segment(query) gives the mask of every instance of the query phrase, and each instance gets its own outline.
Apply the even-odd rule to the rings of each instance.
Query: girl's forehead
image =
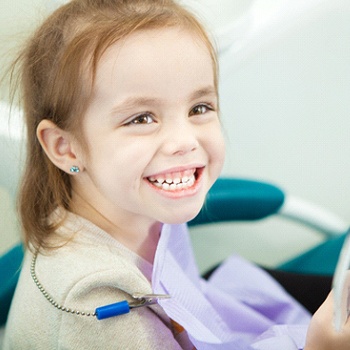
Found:
[[[207,47],[194,34],[175,28],[164,30],[141,31],[134,33],[122,41],[117,42],[108,48],[98,64],[92,94],[86,115],[93,116],[97,114],[102,115],[111,115],[118,111],[130,111],[135,106],[144,106],[140,109],[147,109],[152,106],[171,108],[183,106],[193,102],[197,96],[210,95],[217,95],[217,87],[215,81],[215,71],[210,53]]]
[[[160,60],[166,58],[170,60],[170,55],[176,54],[176,57],[186,57],[185,53],[192,47],[194,50],[198,50],[198,54],[210,56],[209,49],[198,35],[191,31],[175,27],[168,27],[170,28],[156,29],[146,29],[137,31],[112,44],[106,51],[101,58],[101,62],[112,60],[118,60],[118,58],[129,54],[129,59],[141,61],[148,57],[152,56],[153,59]]]
[[[173,83],[177,80],[181,80],[185,83],[195,79],[207,80],[207,82],[214,79],[213,62],[208,48],[203,41],[196,35],[188,30],[172,27],[164,29],[153,29],[138,31],[111,45],[102,56],[97,66],[95,84],[97,89],[102,89],[106,82],[113,80],[116,86],[123,86],[126,88],[130,85],[142,87],[142,85],[157,82],[164,85],[164,80],[167,80],[167,84]]]

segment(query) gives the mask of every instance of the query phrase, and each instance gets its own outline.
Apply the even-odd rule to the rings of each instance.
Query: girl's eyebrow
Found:
[[[118,112],[140,106],[151,105],[158,104],[162,103],[160,99],[156,98],[146,97],[129,97],[119,103],[115,106],[113,108],[111,112],[112,114]]]
[[[115,106],[113,108],[111,112],[114,113],[122,110],[126,110],[135,107],[149,105],[159,104],[163,104],[165,102],[159,98],[135,96],[129,97],[119,103]],[[204,96],[213,95],[217,96],[217,90],[212,86],[208,86],[195,91],[189,95],[188,100],[189,102],[195,100]]]
[[[206,96],[210,95],[214,95],[217,96],[217,92],[214,86],[209,86],[202,88],[198,90],[197,90],[190,95],[189,100],[190,101]]]

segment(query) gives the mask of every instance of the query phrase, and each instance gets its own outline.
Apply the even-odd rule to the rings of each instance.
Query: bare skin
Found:
[[[344,326],[341,332],[336,331],[333,325],[333,293],[331,292],[325,301],[313,316],[308,330],[306,342],[305,350],[350,350],[350,324],[349,320]]]

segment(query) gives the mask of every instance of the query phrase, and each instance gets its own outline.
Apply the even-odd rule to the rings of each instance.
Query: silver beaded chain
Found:
[[[39,281],[36,275],[35,268],[37,258],[38,254],[38,251],[36,251],[33,257],[30,270],[31,276],[34,282],[35,283],[39,290],[48,301],[56,308],[61,311],[73,314],[80,316],[96,316],[96,312],[84,312],[69,308],[66,307],[61,305],[54,300],[52,296],[48,293]]]

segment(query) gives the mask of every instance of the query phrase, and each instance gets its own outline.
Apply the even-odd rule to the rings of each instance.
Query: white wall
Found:
[[[218,42],[221,49],[221,103],[223,124],[227,136],[228,154],[224,174],[262,179],[278,184],[288,192],[324,206],[350,222],[350,136],[350,3],[346,1],[279,1],[279,9],[276,1],[258,1],[250,5],[259,5],[254,10],[253,6],[231,25],[225,23],[220,27],[215,11],[206,11],[208,18],[217,23]],[[314,232],[308,232],[294,225],[286,227],[282,222],[271,220],[260,226],[240,224],[234,228],[209,228],[204,236],[193,234],[196,249],[209,253],[214,245],[225,255],[229,254],[233,247],[246,256],[263,264],[276,263],[318,242],[319,238]],[[232,230],[236,236],[232,245]],[[207,0],[205,4],[212,5],[212,1]],[[234,10],[233,5],[226,14]],[[203,259],[202,267],[208,263]],[[252,246],[252,240],[259,243]]]
[[[12,62],[21,43],[35,27],[38,21],[46,15],[49,8],[50,1],[40,0],[14,0],[12,1],[0,0],[0,58],[0,74],[3,75],[10,62]],[[0,90],[0,98],[7,100],[8,98],[8,91],[4,85],[1,85]]]

